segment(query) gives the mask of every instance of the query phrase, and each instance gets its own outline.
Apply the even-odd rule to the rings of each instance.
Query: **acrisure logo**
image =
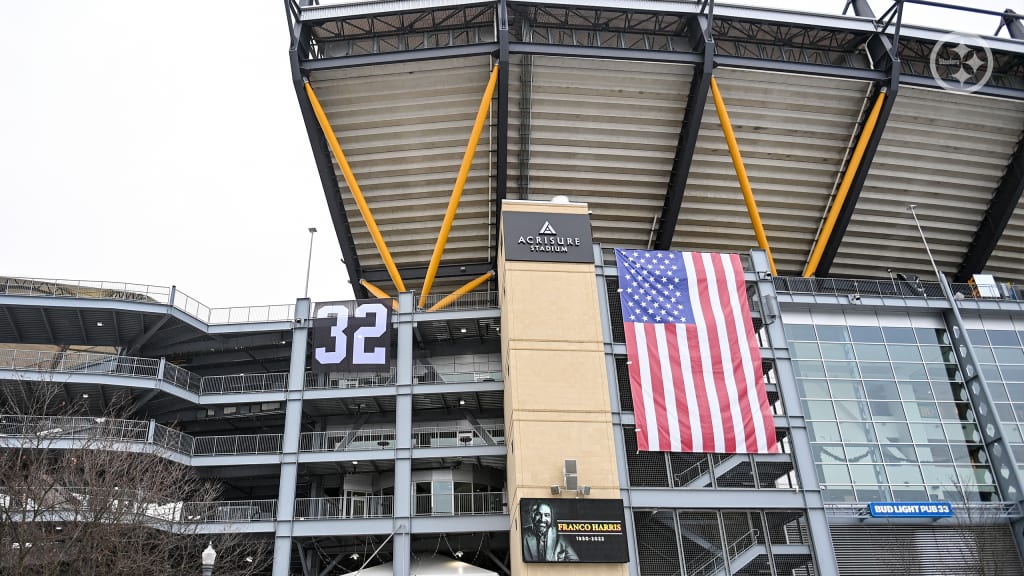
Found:
[[[538,233],[544,235],[557,235],[557,233],[549,221],[545,221]]]
[[[981,89],[989,80],[993,71],[994,61],[991,49],[982,38],[974,35],[961,33],[950,33],[941,37],[932,49],[929,60],[930,71],[933,77],[942,88],[953,91],[971,93]]]

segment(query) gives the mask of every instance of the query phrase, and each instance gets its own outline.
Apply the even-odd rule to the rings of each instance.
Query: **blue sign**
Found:
[[[894,518],[936,518],[953,516],[953,510],[951,504],[947,502],[871,502],[868,506],[871,517]]]

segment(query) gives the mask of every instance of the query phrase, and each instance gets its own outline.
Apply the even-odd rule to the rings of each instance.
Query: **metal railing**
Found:
[[[869,296],[909,298],[946,298],[939,282],[867,279],[823,278],[810,278],[777,276],[773,279],[776,291],[780,293],[826,295],[836,296],[843,295],[855,298]],[[949,286],[956,299],[977,300],[1020,300],[1018,292],[1012,289],[1009,296],[993,297],[983,297],[972,285],[965,283],[954,283]]]
[[[60,439],[147,442],[149,423],[144,421],[138,421],[91,417],[0,415],[0,436],[29,438],[41,440],[56,440]]]
[[[473,492],[465,493],[415,494],[414,515],[419,516],[452,516],[490,514],[504,513],[504,494],[500,492]]]
[[[413,447],[447,447],[484,446],[488,445],[484,438],[472,427],[464,424],[455,426],[445,426],[413,427]],[[505,432],[503,424],[487,425],[480,426],[499,445],[504,445],[505,439]]]
[[[168,304],[207,324],[247,323],[292,320],[294,316],[294,304],[217,308],[211,308],[175,288],[170,287],[118,282],[28,278],[0,277],[0,295],[10,295],[101,299],[160,304]]]
[[[63,352],[35,350],[1,349],[0,354],[0,368],[5,369],[58,372],[106,374],[123,375],[154,378],[158,375],[160,361],[152,358],[131,357],[108,354],[84,352]]]
[[[156,359],[84,352],[65,352],[30,350],[4,349],[0,351],[0,369],[117,375],[147,378],[156,378],[160,376],[160,360]],[[221,376],[201,376],[169,363],[164,363],[162,380],[178,388],[197,394],[222,394],[278,391],[287,390],[288,373],[244,374]]]
[[[393,496],[387,495],[364,495],[362,496],[311,498],[299,498],[295,499],[294,515],[295,519],[335,519],[392,517],[394,513]]]
[[[752,529],[727,546],[726,550],[726,554],[730,560],[734,559],[744,552],[752,548],[758,544],[760,531],[757,529]],[[720,556],[715,556],[700,566],[687,573],[696,576],[709,576],[718,572],[726,567],[726,562],[724,557]]]
[[[390,449],[396,447],[394,429],[363,429],[356,431],[303,432],[300,436],[300,452],[321,452]]]
[[[228,455],[280,453],[282,449],[282,434],[259,434],[257,435],[215,436],[201,437],[195,437],[191,455],[195,456],[202,455]]]
[[[180,521],[190,523],[234,523],[264,521],[275,521],[277,514],[277,500],[272,499],[260,500],[219,501],[209,502],[186,502],[181,504]]]
[[[397,377],[397,367],[392,366],[387,372],[358,372],[321,374],[306,372],[305,389],[342,389],[376,387],[395,385]]]
[[[442,309],[441,311],[498,308],[498,293],[495,291],[482,291],[480,292],[471,292],[463,296]],[[424,309],[428,309],[449,295],[445,294],[431,294],[427,296]]]

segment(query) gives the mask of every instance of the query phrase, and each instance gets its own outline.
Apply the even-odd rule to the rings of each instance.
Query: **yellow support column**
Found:
[[[386,293],[386,292],[367,280],[362,279],[358,283],[362,286],[371,294],[382,299],[388,299],[392,301],[392,309],[397,312],[399,308],[399,305],[397,300]]]
[[[440,310],[448,306],[456,301],[466,294],[470,292],[480,285],[487,281],[494,276],[494,271],[489,271],[464,285],[448,296],[444,298],[428,309],[429,312]]]
[[[879,94],[873,107],[867,119],[848,166],[824,224],[820,232],[803,273],[803,277],[809,277],[815,274],[821,258],[829,240],[854,178],[859,168],[865,149],[874,131],[886,94],[883,89]]]
[[[332,150],[355,201],[394,284],[399,292],[406,292],[405,286],[372,214],[343,152],[339,142],[313,89],[307,80],[305,87],[308,96],[322,130]]]
[[[431,259],[425,279],[418,305],[420,308],[424,307],[438,269],[461,197],[489,109],[499,72],[499,68],[496,64],[493,69],[478,110],[473,129],[465,151],[461,166]]]
[[[712,77],[710,83],[716,109],[740,185],[759,246],[766,252],[773,276],[777,273],[771,251],[768,242],[759,214],[750,184],[724,101],[718,88],[716,80]]]

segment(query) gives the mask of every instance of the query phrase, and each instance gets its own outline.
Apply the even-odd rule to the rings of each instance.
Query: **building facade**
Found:
[[[1024,189],[1024,30],[1011,12],[1006,35],[973,40],[983,74],[947,90],[964,64],[951,61],[944,33],[902,24],[903,2],[876,17],[866,2],[853,1],[847,16],[717,6],[712,2],[399,1],[361,4],[287,3],[294,85],[356,298],[392,302],[387,369],[314,370],[319,310],[357,319],[357,302],[210,309],[175,288],[4,277],[0,288],[0,376],[9,410],[2,423],[4,449],[45,438],[50,449],[74,447],[86,428],[128,451],[151,452],[189,465],[224,486],[217,502],[181,502],[168,519],[203,532],[243,532],[274,542],[273,574],[343,574],[381,565],[402,576],[440,558],[505,574],[744,575],[1022,574],[1024,421],[1023,218],[1016,209]],[[639,452],[613,248],[647,248],[740,253],[781,454]],[[602,518],[603,540],[538,543],[537,520],[611,502],[622,516]],[[85,409],[69,427],[66,414],[17,412],[17,390],[50,382]],[[508,255],[512,221],[567,242],[537,258]],[[353,328],[335,334],[335,351],[364,345]],[[126,394],[131,413],[95,425]],[[581,219],[584,232],[566,235],[560,218]],[[610,552],[620,522],[626,557]]]

